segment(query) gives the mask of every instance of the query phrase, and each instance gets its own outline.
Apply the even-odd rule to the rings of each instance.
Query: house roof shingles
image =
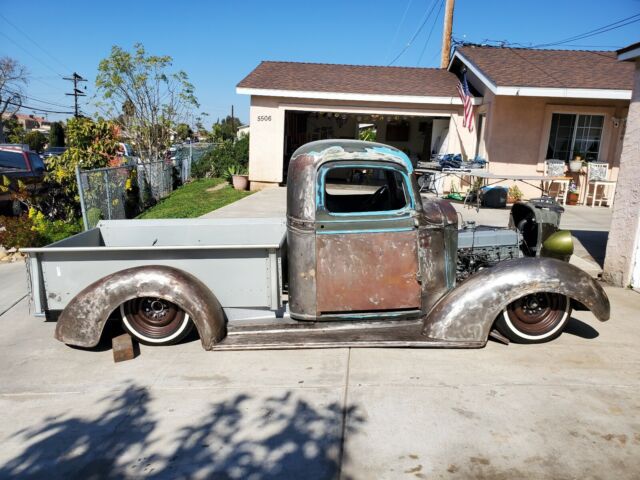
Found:
[[[633,90],[634,65],[626,62],[619,62],[615,51],[551,50],[481,46],[472,46],[466,45],[457,49],[464,57],[479,69],[497,86],[510,86],[552,88],[569,88]]]
[[[390,67],[288,62],[263,61],[236,86],[240,88],[298,91],[328,92],[362,94],[451,97],[457,96],[456,86],[458,81],[454,74],[446,70],[434,68]]]

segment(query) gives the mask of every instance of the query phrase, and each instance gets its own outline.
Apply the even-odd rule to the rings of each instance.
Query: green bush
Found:
[[[96,225],[102,218],[102,212],[101,208],[93,207],[87,210],[87,220],[90,228]]]
[[[67,221],[61,220],[49,220],[43,213],[31,208],[29,211],[28,218],[32,225],[32,230],[36,232],[38,236],[38,241],[41,245],[45,245],[59,241],[76,234],[82,231],[82,226],[80,220]]]
[[[43,240],[38,232],[34,228],[33,220],[26,214],[20,217],[10,217],[0,216],[0,227],[5,227],[0,232],[0,245],[8,249],[13,248],[38,247],[44,245]]]
[[[228,139],[214,149],[207,152],[192,167],[192,175],[197,178],[203,178],[224,177],[230,168],[247,168],[249,155],[249,136],[247,135],[234,142]]]

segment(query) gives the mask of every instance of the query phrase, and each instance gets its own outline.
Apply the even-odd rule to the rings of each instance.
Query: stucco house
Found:
[[[363,129],[375,129],[376,140],[402,149],[414,160],[427,160],[434,153],[460,153],[466,158],[480,156],[489,161],[489,170],[498,173],[542,173],[545,158],[570,160],[578,153],[590,160],[606,161],[610,164],[612,179],[616,178],[624,129],[633,83],[633,66],[616,60],[616,52],[521,49],[480,46],[461,46],[454,51],[448,69],[366,66],[264,61],[237,85],[237,93],[251,95],[250,118],[251,131],[249,173],[253,190],[286,182],[286,169],[291,155],[298,146],[313,140],[327,138],[357,138]],[[462,126],[463,107],[456,88],[464,68],[474,97],[475,113],[473,132]],[[522,186],[526,195],[534,196],[540,193]]]

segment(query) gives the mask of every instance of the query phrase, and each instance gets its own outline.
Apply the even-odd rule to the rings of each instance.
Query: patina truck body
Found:
[[[45,248],[27,250],[35,312],[57,317],[56,338],[71,345],[90,347],[97,345],[107,319],[122,316],[126,329],[143,342],[155,344],[176,343],[193,323],[205,349],[311,348],[352,346],[483,347],[493,331],[497,337],[533,344],[559,336],[573,308],[588,309],[600,320],[609,319],[609,302],[601,286],[584,272],[565,261],[571,253],[570,236],[544,220],[551,214],[544,203],[514,207],[510,226],[503,229],[465,224],[461,230],[455,209],[445,200],[420,198],[411,162],[401,151],[382,144],[343,140],[313,142],[300,148],[291,159],[288,171],[287,219],[124,221],[101,222],[97,228]]]

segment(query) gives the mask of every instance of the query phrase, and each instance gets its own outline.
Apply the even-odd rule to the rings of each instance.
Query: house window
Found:
[[[546,159],[558,159],[568,161],[573,159],[578,155],[589,162],[598,160],[604,122],[604,115],[565,114],[553,113]]]

